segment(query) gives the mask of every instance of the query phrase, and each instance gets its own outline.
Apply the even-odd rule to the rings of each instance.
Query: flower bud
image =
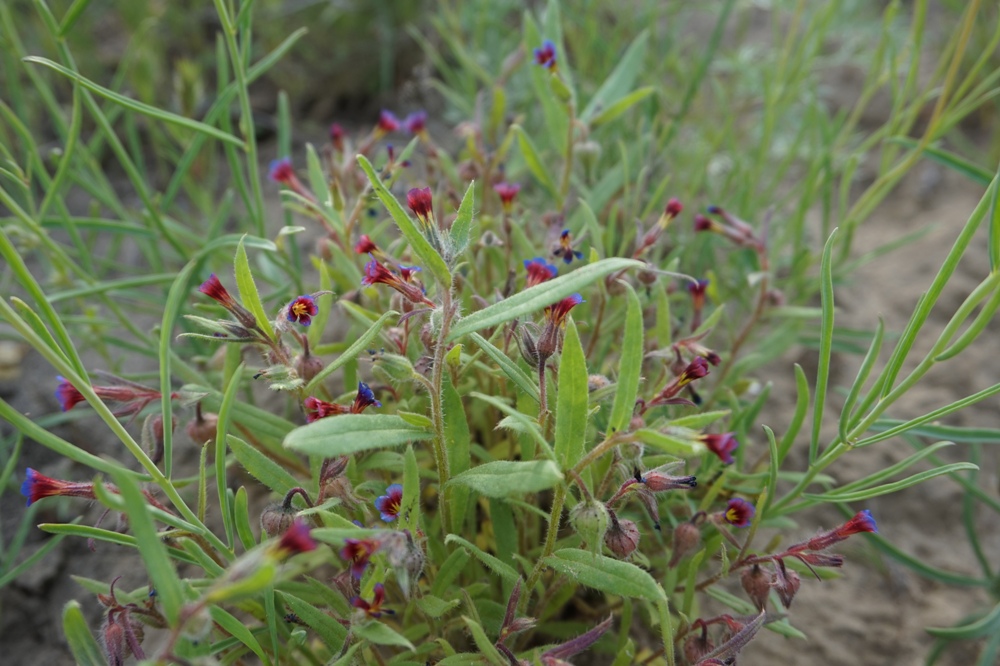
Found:
[[[305,351],[294,359],[294,366],[299,377],[306,382],[310,381],[323,369],[324,365],[321,360],[307,351]]]
[[[627,558],[637,548],[640,538],[639,530],[633,521],[626,519],[618,519],[614,512],[610,512],[611,524],[605,535],[605,543],[616,556],[622,559]]]
[[[606,376],[599,374],[592,374],[588,376],[588,392],[592,393],[593,392],[606,387],[610,385],[610,381]]]
[[[783,563],[779,558],[772,583],[772,585],[777,592],[782,603],[788,609],[801,584],[801,580],[798,574],[793,570],[786,568]]]
[[[673,553],[669,564],[670,568],[676,566],[682,558],[694,552],[700,546],[701,540],[701,534],[699,528],[691,522],[685,522],[678,525],[675,529],[673,535]]]
[[[741,583],[744,590],[747,594],[758,610],[765,610],[771,585],[771,576],[762,569],[759,564],[755,564],[750,567],[744,568],[741,574]]]
[[[581,537],[588,548],[594,552],[598,552],[608,530],[610,519],[608,511],[604,504],[593,500],[585,500],[577,504],[570,512],[569,516],[572,527]]]
[[[186,425],[186,432],[193,442],[203,445],[207,442],[215,440],[217,435],[218,415],[213,413],[202,413],[200,401],[196,407],[196,417]]]
[[[535,369],[539,368],[542,362],[538,349],[538,340],[526,328],[522,327],[520,331],[519,342],[519,347],[522,357],[529,366]]]
[[[703,630],[700,634],[689,636],[684,643],[683,650],[687,664],[696,664],[701,661],[703,657],[715,649],[715,645]]]
[[[295,518],[296,510],[290,507],[285,509],[281,503],[275,503],[266,507],[261,514],[260,519],[260,523],[262,531],[268,538],[273,538],[284,534],[292,524]]]
[[[657,273],[653,271],[644,269],[639,271],[637,275],[639,282],[648,287],[654,284],[658,277]]]

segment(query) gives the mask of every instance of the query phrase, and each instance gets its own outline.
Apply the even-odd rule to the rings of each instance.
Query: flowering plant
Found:
[[[388,109],[360,133],[334,124],[323,147],[306,146],[304,160],[281,156],[261,178],[253,137],[159,111],[155,117],[225,144],[217,150],[239,165],[232,145],[248,148],[247,234],[218,235],[206,245],[148,204],[183,267],[171,277],[156,332],[134,331],[155,352],[157,385],[92,374],[66,324],[8,234],[0,234],[0,252],[33,305],[17,298],[0,302],[0,318],[56,369],[55,392],[63,411],[93,409],[128,452],[128,459],[101,457],[51,432],[0,399],[0,415],[24,434],[86,468],[65,481],[28,469],[21,489],[30,506],[58,497],[99,503],[119,524],[46,521],[39,529],[139,552],[145,572],[129,591],[116,579],[86,581],[105,615],[96,640],[74,604],[63,616],[69,645],[80,662],[154,659],[165,664],[233,663],[252,654],[263,663],[569,664],[596,652],[605,663],[730,664],[764,631],[801,637],[792,606],[801,585],[826,585],[846,563],[841,542],[883,543],[867,501],[927,479],[976,468],[960,461],[909,474],[924,455],[840,484],[826,472],[849,452],[909,431],[1000,391],[999,384],[921,417],[887,426],[884,414],[933,367],[974,342],[1000,304],[995,270],[970,294],[926,354],[914,354],[913,341],[996,196],[995,178],[886,363],[879,364],[883,327],[876,327],[832,435],[822,430],[834,346],[834,285],[849,265],[850,234],[864,216],[854,211],[816,244],[803,239],[804,220],[716,193],[673,185],[669,168],[650,160],[662,183],[632,196],[626,174],[598,153],[629,114],[652,114],[653,89],[636,87],[648,39],[639,36],[601,86],[578,80],[558,28],[558,3],[552,2],[542,30],[531,15],[495,91],[495,112],[464,119],[458,143],[439,135],[438,122],[419,110],[400,119]],[[798,365],[795,410],[776,433],[760,418],[770,391],[768,366],[807,325],[818,332],[818,365],[811,383]],[[509,120],[502,106],[503,84],[520,67],[552,132]],[[252,124],[239,39],[249,39],[249,26],[218,3],[247,128]],[[49,239],[32,213],[3,189],[3,199],[68,272],[86,274],[80,258]],[[264,187],[283,200],[288,223],[276,231],[264,217]],[[832,505],[845,514],[839,525],[821,529],[818,505]],[[102,302],[126,328],[138,328],[114,298]],[[198,451],[198,464],[185,463],[182,446]],[[916,367],[899,379],[908,358]]]

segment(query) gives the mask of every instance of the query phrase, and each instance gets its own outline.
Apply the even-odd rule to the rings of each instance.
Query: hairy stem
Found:
[[[439,494],[440,499],[439,506],[442,528],[446,532],[450,525],[450,509],[445,489],[450,477],[450,471],[447,450],[442,398],[446,342],[455,312],[455,307],[452,302],[450,286],[444,292],[442,307],[442,321],[434,352],[430,395],[431,401],[431,414],[435,435],[433,442],[435,460],[438,472]]]

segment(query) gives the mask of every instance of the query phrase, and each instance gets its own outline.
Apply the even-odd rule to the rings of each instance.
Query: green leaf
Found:
[[[509,666],[509,661],[502,656],[487,636],[481,625],[477,622],[467,616],[463,616],[463,620],[472,636],[475,643],[481,654],[487,661],[494,666]]]
[[[491,571],[511,583],[516,583],[520,577],[516,570],[510,565],[505,563],[496,557],[485,552],[470,542],[454,534],[449,534],[445,539],[445,544],[454,543],[459,544],[475,557],[485,566]]]
[[[627,299],[628,299],[615,397],[608,423],[608,432],[618,432],[626,429],[633,415],[640,379],[643,357],[643,321],[641,304],[635,291],[628,283],[624,283],[627,289]]]
[[[594,128],[610,122],[621,116],[633,106],[643,100],[655,94],[656,88],[652,86],[648,86],[637,89],[608,106],[593,117],[590,122],[590,126]]]
[[[397,646],[404,647],[411,650],[415,650],[413,644],[403,636],[392,629],[388,626],[377,621],[373,620],[359,625],[352,625],[352,629],[356,635],[374,644],[380,645]]]
[[[475,196],[474,189],[476,184],[473,180],[469,185],[459,207],[456,218],[451,227],[450,236],[454,256],[461,254],[468,247],[474,215]]]
[[[511,128],[518,140],[518,144],[529,169],[533,175],[547,191],[554,200],[559,198],[558,191],[549,171],[542,160],[533,142],[520,125],[515,125]]]
[[[967,624],[951,627],[927,627],[926,631],[935,637],[951,640],[970,640],[994,634],[1000,630],[1000,604],[997,604],[991,611],[980,618]]]
[[[989,186],[994,176],[994,172],[984,168],[952,152],[935,147],[927,146],[921,151],[929,158],[963,175],[979,185]],[[887,141],[899,144],[913,150],[919,146],[919,142],[907,137],[898,136],[890,137]]]
[[[644,29],[633,41],[621,58],[615,68],[591,99],[580,115],[580,119],[584,122],[588,122],[597,114],[602,114],[612,105],[628,94],[642,70],[644,62],[649,35],[649,31]]]
[[[182,586],[164,545],[149,513],[147,501],[129,472],[114,470],[111,475],[124,502],[129,521],[129,528],[135,539],[146,569],[155,588],[167,620],[172,624],[177,623],[184,598]]]
[[[35,56],[23,57],[24,62],[36,63],[48,67],[77,82],[85,88],[125,108],[149,117],[207,135],[225,142],[230,143],[240,148],[244,148],[244,142],[238,138],[209,125],[181,116],[173,114],[124,96],[101,86],[71,70],[46,58]]]
[[[431,586],[431,594],[437,597],[444,597],[448,592],[451,585],[463,571],[470,559],[469,551],[462,549],[455,549],[442,564],[438,574],[435,576]]]
[[[103,651],[91,633],[78,601],[72,600],[65,605],[63,612],[63,632],[66,638],[75,661],[80,666],[107,666],[107,659]]]
[[[208,611],[214,622],[218,624],[225,631],[245,645],[266,664],[272,663],[253,634],[246,626],[243,622],[220,607],[214,605],[209,607]]]
[[[555,454],[552,448],[543,435],[536,420],[524,413],[512,407],[499,398],[472,391],[469,396],[491,404],[507,416],[497,424],[496,428],[508,428],[531,437],[550,460],[555,460]]]
[[[577,549],[569,548],[559,550],[543,560],[546,565],[567,576],[572,580],[603,592],[620,596],[644,599],[655,602],[665,599],[665,593],[649,573],[633,564]]]
[[[612,273],[626,269],[643,267],[645,263],[637,260],[621,258],[608,258],[582,267],[564,275],[527,289],[499,302],[460,319],[451,329],[448,340],[453,341],[473,332],[534,313],[582,289],[588,285]]]
[[[248,473],[278,495],[284,496],[292,488],[301,484],[281,466],[239,437],[228,435],[227,442],[236,458]]]
[[[419,469],[415,452],[412,446],[408,446],[404,458],[403,493],[399,513],[403,520],[401,520],[412,533],[417,533],[420,528],[420,498],[421,492],[419,474]]]
[[[382,202],[417,256],[421,262],[445,289],[450,288],[452,281],[450,272],[443,258],[431,245],[407,214],[398,201],[382,182],[371,163],[362,155],[357,155],[357,161],[367,176],[375,193]]]
[[[264,309],[252,275],[243,241],[241,240],[237,248],[235,259],[235,276],[242,303],[254,315],[258,325],[270,339],[274,339],[274,332],[270,321]]]
[[[317,633],[329,650],[334,651],[341,649],[347,636],[347,630],[342,624],[325,612],[321,611],[313,605],[293,595],[282,592],[277,592],[280,598],[302,621]]]
[[[562,469],[572,469],[583,455],[588,419],[588,375],[585,356],[575,324],[570,317],[565,333],[563,347],[559,364],[555,429],[555,451],[557,461]]]
[[[710,425],[720,419],[729,416],[731,412],[730,410],[713,410],[684,416],[668,421],[668,425],[674,427],[683,427],[693,429],[701,429]]]
[[[335,360],[325,367],[308,383],[303,392],[308,393],[314,392],[327,377],[366,350],[379,333],[383,326],[390,317],[398,316],[398,312],[390,310],[380,316],[369,328],[365,333],[361,336]]]
[[[480,465],[453,477],[449,482],[466,486],[487,497],[505,497],[541,491],[552,487],[561,481],[563,477],[557,464],[549,460],[527,461],[505,461],[501,460]]]
[[[835,228],[825,245],[821,261],[821,273],[820,292],[823,315],[820,327],[820,346],[813,409],[813,427],[811,435],[808,460],[812,464],[819,452],[819,442],[830,373],[831,363],[831,351],[833,336],[835,311],[832,266],[832,253],[837,232]]]
[[[437,619],[459,606],[461,602],[457,600],[446,601],[430,594],[426,594],[416,600],[416,605],[427,615],[432,619]]]
[[[524,371],[501,350],[477,333],[472,333],[471,337],[477,346],[484,351],[519,388],[536,401],[540,399],[538,386]]]
[[[685,458],[703,455],[708,449],[703,442],[675,437],[652,429],[640,429],[634,433],[637,439],[644,444],[648,445],[668,454]]]
[[[805,498],[817,501],[828,502],[852,502],[864,500],[898,491],[938,476],[964,470],[979,470],[978,466],[972,463],[962,462],[946,465],[911,476],[899,481],[853,492],[842,493],[834,491],[817,495],[813,494],[802,494]]]
[[[324,418],[295,429],[284,438],[284,447],[308,454],[334,457],[373,449],[397,446],[414,441],[431,439],[432,433],[422,428],[415,427],[396,415],[345,414]]]

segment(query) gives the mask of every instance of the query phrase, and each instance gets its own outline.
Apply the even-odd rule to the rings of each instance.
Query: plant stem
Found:
[[[450,477],[450,471],[447,450],[442,397],[446,343],[452,321],[456,308],[452,301],[451,288],[449,284],[443,291],[442,313],[442,321],[434,352],[430,395],[431,401],[431,414],[435,435],[433,442],[435,459],[438,473],[439,495],[439,508],[441,519],[442,531],[447,534],[450,524],[450,509],[445,489]]]
[[[561,521],[561,515],[567,492],[565,485],[558,485],[555,490],[553,498],[546,538],[542,551],[527,581],[525,588],[527,593],[522,598],[521,603],[522,609],[532,595],[532,591],[540,576],[545,566],[542,561],[553,552]]]

